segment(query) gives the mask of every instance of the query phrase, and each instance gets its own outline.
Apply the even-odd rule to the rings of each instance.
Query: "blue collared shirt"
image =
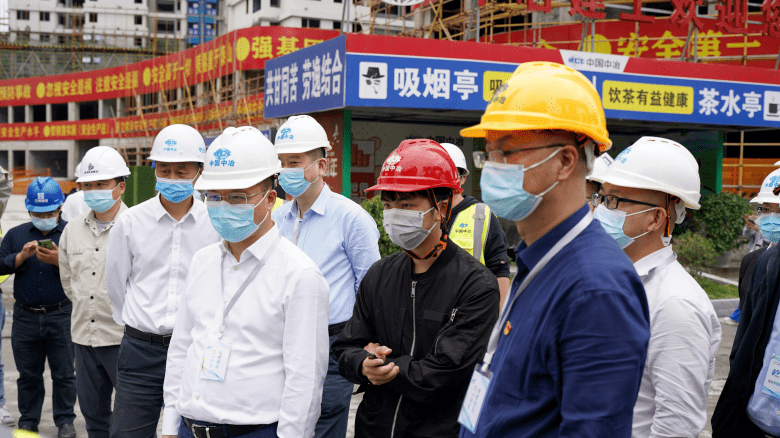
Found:
[[[16,255],[22,250],[25,244],[34,240],[43,240],[50,239],[57,245],[67,222],[60,218],[58,226],[45,235],[30,222],[14,227],[5,234],[0,245],[0,275],[16,274],[14,281],[14,297],[17,302],[33,306],[52,305],[63,301],[67,298],[63,290],[60,278],[58,265],[54,265],[42,262],[34,255],[24,261],[18,269],[14,268]]]
[[[627,437],[631,435],[633,410],[642,377],[650,332],[648,305],[643,287],[630,260],[597,221],[593,221],[549,262],[516,300],[507,319],[512,329],[503,330],[490,369],[493,375],[478,422],[475,435],[462,428],[461,437]],[[584,206],[529,247],[522,243],[516,248],[518,273],[513,282],[509,297],[514,295],[523,278],[559,240],[590,211]]]
[[[353,201],[332,191],[325,184],[320,194],[310,209],[306,212],[301,220],[296,201],[286,203],[272,213],[272,218],[276,223],[282,236],[292,241],[296,221],[300,221],[297,245],[314,261],[329,284],[329,325],[346,321],[351,317],[357,291],[363,277],[373,263],[380,259],[378,244],[379,232],[375,221],[365,210]]]

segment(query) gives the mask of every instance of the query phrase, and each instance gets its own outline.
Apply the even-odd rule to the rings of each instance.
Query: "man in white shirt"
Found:
[[[117,216],[129,209],[120,199],[126,188],[124,180],[130,172],[122,156],[111,147],[99,146],[89,150],[84,157],[84,172],[78,181],[82,185],[90,212],[78,216],[65,227],[59,242],[59,272],[64,292],[74,305],[71,320],[71,334],[75,349],[75,356],[77,393],[81,410],[84,417],[89,438],[108,438],[112,411],[112,393],[116,384],[117,362],[123,330],[112,318],[114,310],[106,291],[105,264],[109,233]]]
[[[195,129],[185,125],[172,125],[163,129],[156,138],[149,159],[155,162],[156,188],[160,195],[129,209],[118,218],[110,232],[106,265],[107,291],[115,310],[113,319],[124,328],[118,362],[116,393],[110,432],[110,437],[154,438],[163,403],[163,385],[166,359],[180,296],[184,291],[191,260],[196,251],[218,241],[219,237],[209,220],[205,205],[193,197],[193,183],[202,169],[205,153],[205,145],[202,137]]]
[[[328,337],[328,284],[313,261],[301,250],[281,236],[270,214],[276,198],[274,183],[281,166],[272,144],[255,128],[243,127],[209,148],[204,172],[196,187],[205,194],[209,217],[223,240],[198,251],[193,258],[186,290],[182,296],[168,355],[165,383],[165,405],[162,430],[164,438],[223,438],[243,436],[252,437],[311,438],[318,418],[329,350]]]
[[[632,436],[636,438],[657,437],[697,437],[705,427],[708,391],[714,375],[715,359],[721,337],[721,327],[709,298],[698,284],[676,260],[676,255],[669,245],[674,224],[682,222],[686,208],[698,209],[700,180],[696,160],[683,145],[663,138],[643,137],[620,153],[610,166],[593,179],[602,184],[600,191],[591,198],[595,218],[599,220],[607,233],[612,236],[631,259],[644,286],[649,304],[651,331],[647,359],[633,416]]]

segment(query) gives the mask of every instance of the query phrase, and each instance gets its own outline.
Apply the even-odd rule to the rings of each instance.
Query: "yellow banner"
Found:
[[[605,80],[602,86],[602,100],[604,109],[644,112],[678,114],[692,114],[694,107],[694,91],[692,87],[636,83]]]
[[[495,91],[497,89],[512,76],[512,72],[505,72],[485,71],[483,78],[483,98],[485,102],[489,102],[492,98]]]

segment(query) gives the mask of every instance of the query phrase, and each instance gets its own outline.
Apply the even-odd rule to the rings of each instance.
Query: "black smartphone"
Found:
[[[377,359],[377,356],[373,353],[368,353],[368,359]]]

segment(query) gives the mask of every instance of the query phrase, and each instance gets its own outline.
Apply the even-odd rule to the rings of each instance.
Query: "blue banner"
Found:
[[[346,35],[344,35],[291,53],[284,56],[266,61],[265,68],[265,103],[264,118],[274,118],[309,113],[344,107],[345,97],[346,49]]]

